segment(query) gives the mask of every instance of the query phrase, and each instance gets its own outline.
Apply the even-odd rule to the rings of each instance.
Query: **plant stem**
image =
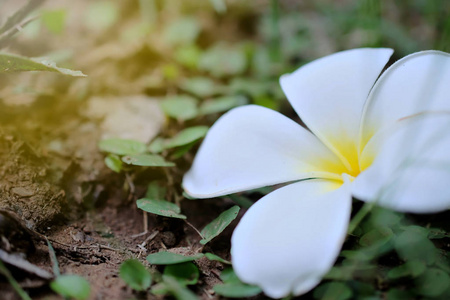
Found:
[[[353,233],[353,232],[361,222],[367,215],[372,209],[375,205],[375,203],[365,203],[363,206],[356,214],[352,219],[350,222],[348,230],[348,232],[347,232],[349,235]]]
[[[10,284],[20,297],[24,300],[32,300],[26,292],[22,289],[18,283],[13,277],[9,271],[2,262],[0,259],[0,274],[3,274],[7,279]]]

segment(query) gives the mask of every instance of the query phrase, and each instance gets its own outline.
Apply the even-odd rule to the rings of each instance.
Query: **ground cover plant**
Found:
[[[329,223],[346,219],[338,228],[340,244],[330,243],[331,249],[313,248],[326,237],[318,228],[327,222],[310,225],[310,240],[300,241],[294,236],[304,228],[289,227],[276,232],[278,224],[287,217],[276,212],[277,205],[261,220],[247,221],[265,198],[290,188],[285,183],[302,178],[291,178],[283,170],[286,180],[203,194],[189,187],[193,178],[198,182],[215,181],[221,170],[210,173],[199,172],[198,165],[209,142],[215,134],[223,145],[209,154],[216,161],[223,162],[234,153],[249,151],[217,129],[215,122],[252,109],[277,111],[310,130],[318,133],[308,115],[294,112],[306,110],[289,104],[299,91],[292,90],[286,82],[297,77],[293,74],[279,81],[279,77],[317,59],[344,50],[371,46],[384,56],[366,87],[369,91],[387,60],[385,69],[401,58],[418,51],[431,49],[450,52],[450,8],[446,1],[394,1],[387,3],[372,0],[356,1],[137,1],[10,1],[0,2],[0,290],[3,299],[171,299],[219,299],[238,298],[265,299],[269,296],[305,299],[445,299],[450,297],[449,227],[445,187],[439,194],[434,187],[449,172],[446,164],[438,163],[443,176],[431,181],[422,180],[431,191],[408,196],[443,203],[439,209],[422,210],[401,209],[400,197],[392,197],[374,204],[364,203],[364,191],[355,189],[344,204],[331,209]],[[298,262],[285,253],[297,253],[314,266],[318,265],[301,251],[311,251],[335,252],[328,265],[315,275],[314,284],[300,293],[293,288],[278,294],[270,292],[268,286],[281,277],[271,262],[283,259],[288,266]],[[268,254],[257,263],[270,283],[249,279],[241,265],[259,256],[243,257],[236,240],[249,241],[241,228],[258,223],[267,229],[267,249],[286,249]],[[447,86],[439,80],[448,75],[448,57],[443,59],[427,77],[433,82],[424,97],[430,99],[437,96],[430,91],[433,87],[441,93]],[[337,130],[327,112],[348,121],[340,105],[319,108],[313,117]],[[329,85],[322,87],[318,82],[333,72],[303,81],[319,99]],[[226,176],[239,182],[267,175],[263,170],[250,175],[243,170]],[[263,132],[268,135],[270,118],[252,117],[246,113],[242,120],[254,124],[259,122]],[[382,108],[368,122],[381,120],[396,111]],[[416,135],[434,133],[421,130],[423,124],[435,122],[426,119],[418,122],[413,130]],[[444,129],[429,145],[443,143],[447,134]],[[366,72],[373,65],[374,57],[364,58]],[[238,127],[231,136],[245,137],[245,131]],[[350,171],[347,181],[364,181]],[[325,210],[321,208],[315,213],[302,212],[313,218]],[[244,220],[233,235],[233,250],[230,242],[233,232],[240,220]],[[444,98],[437,110],[450,105]],[[213,161],[209,159],[203,164],[212,169]],[[417,86],[403,91],[416,94]],[[347,218],[338,213],[345,205]],[[332,84],[346,78],[337,75]],[[409,135],[399,130],[400,140]],[[359,87],[348,87],[349,91],[359,91]],[[449,155],[436,152],[443,160]],[[309,153],[298,153],[305,159]],[[216,197],[203,200],[195,197]]]

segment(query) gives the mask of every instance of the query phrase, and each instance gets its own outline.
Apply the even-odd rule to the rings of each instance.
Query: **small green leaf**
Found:
[[[393,233],[391,229],[386,227],[380,227],[371,230],[362,236],[359,241],[359,244],[364,247],[367,247],[377,245],[375,246],[380,246],[386,243],[393,237]]]
[[[344,300],[349,299],[352,297],[353,293],[351,289],[345,284],[340,282],[330,282],[322,285],[315,289],[313,294],[315,299],[328,300]]]
[[[239,95],[234,96],[225,96],[206,101],[201,104],[200,109],[200,113],[204,115],[208,114],[219,113],[227,111],[234,107],[246,104],[248,102],[246,97]]]
[[[182,65],[191,69],[196,69],[198,65],[199,60],[201,56],[201,50],[195,44],[191,44],[183,47],[181,47],[175,50],[174,57],[175,60]]]
[[[64,297],[77,299],[78,300],[83,300],[88,298],[90,294],[90,286],[88,281],[82,277],[75,275],[61,275],[49,284],[53,291]]]
[[[161,107],[165,114],[173,118],[181,120],[188,120],[194,118],[198,115],[197,102],[195,98],[185,95],[175,96],[169,97],[165,99],[161,102]]]
[[[187,92],[199,97],[203,98],[212,96],[218,93],[220,93],[221,89],[216,83],[215,81],[207,77],[194,77],[185,79],[180,82],[180,88]]]
[[[240,209],[237,205],[223,212],[215,219],[210,223],[204,227],[201,233],[204,238],[199,242],[204,245],[220,234],[237,216]]]
[[[426,270],[426,266],[422,261],[418,261],[412,260],[413,261],[408,261],[404,264],[395,268],[391,269],[386,276],[390,279],[396,279],[409,276],[412,277],[416,277],[420,275]]]
[[[119,16],[119,11],[118,7],[116,3],[111,1],[96,1],[90,3],[87,10],[86,19],[86,23],[89,29],[95,29],[102,30],[106,29],[110,27],[115,23]]]
[[[145,197],[146,199],[150,199],[161,200],[165,199],[165,197],[167,190],[166,188],[159,185],[157,181],[152,181],[148,186]],[[179,213],[179,209],[178,207],[178,211]]]
[[[55,72],[67,75],[78,77],[84,77],[87,76],[80,71],[75,71],[63,68],[57,67],[55,63],[47,59],[39,58],[29,58],[11,54],[5,53],[0,53],[0,73],[5,72],[30,71],[46,71]]]
[[[206,126],[193,126],[195,127],[186,128],[170,139],[169,139],[164,143],[164,147],[167,148],[171,148],[183,146],[189,144],[198,140],[204,137],[206,134],[209,128]]]
[[[139,141],[127,139],[112,138],[106,139],[100,141],[98,145],[102,151],[118,155],[131,155],[140,154],[146,151],[146,145]]]
[[[195,18],[189,17],[186,17],[177,19],[172,22],[170,22],[168,26],[164,29],[163,35],[165,42],[173,46],[176,45],[190,44],[195,41],[200,32],[200,27],[198,22]]]
[[[63,32],[65,24],[66,16],[66,10],[60,9],[61,10],[56,10],[44,11],[41,18],[43,23],[47,29],[51,32],[55,34],[60,34]]]
[[[189,285],[194,285],[198,282],[199,276],[199,269],[193,263],[189,262],[171,265],[166,266],[163,273],[163,277],[166,276],[170,276],[174,278],[178,283],[184,286]]]
[[[218,256],[214,254],[210,253],[206,253],[204,254],[207,259],[220,262],[226,264],[231,264],[231,262],[221,258],[221,257]]]
[[[175,166],[175,164],[171,162],[167,162],[163,157],[155,154],[137,154],[133,155],[129,155],[122,157],[122,161],[127,164],[139,166],[156,167],[171,167]]]
[[[125,283],[133,289],[137,291],[143,291],[149,288],[152,280],[150,272],[148,271],[142,263],[135,259],[129,259],[122,263],[119,270],[119,275]]]
[[[198,300],[197,296],[191,291],[177,282],[174,278],[173,278],[169,276],[164,278],[164,282],[170,292],[176,299],[181,300]]]
[[[148,150],[152,153],[160,153],[165,149],[164,146],[164,139],[160,137],[158,137],[152,141],[148,147]]]
[[[242,298],[251,297],[261,293],[261,289],[259,287],[245,284],[243,283],[227,283],[223,284],[219,284],[214,286],[213,289],[216,293],[222,296],[232,298]]]
[[[200,258],[204,255],[200,253],[195,255],[189,256],[187,256],[170,252],[164,251],[162,251],[157,253],[151,254],[147,256],[147,260],[152,264],[157,265],[168,265],[182,263],[192,261]]]
[[[186,219],[185,215],[180,214],[180,208],[175,204],[164,200],[154,199],[149,199],[143,198],[136,201],[137,207],[147,212],[155,214],[166,217],[177,218],[182,219]]]
[[[445,272],[439,269],[433,268],[428,268],[416,281],[417,289],[417,293],[424,296],[429,297],[435,297],[439,296],[447,290],[450,285],[450,276]]]
[[[216,77],[220,77],[234,75],[239,74],[244,72],[247,67],[247,61],[245,52],[243,48],[228,45],[223,43],[218,43],[212,47],[207,50],[200,59],[199,65],[199,69],[208,72]]]
[[[220,277],[225,284],[218,284],[213,287],[214,291],[218,294],[225,297],[236,298],[241,298],[254,296],[260,293],[261,289],[256,286],[246,284],[240,281],[236,274],[231,267],[223,270]]]
[[[437,250],[434,245],[427,237],[427,230],[421,227],[417,226],[407,226],[404,231],[399,234],[395,240],[395,248],[400,258],[406,261],[413,260],[419,260],[424,262],[429,265],[433,264],[436,260],[437,256]]]
[[[111,169],[113,171],[119,174],[123,167],[123,164],[119,156],[112,154],[107,155],[104,160],[107,167]]]

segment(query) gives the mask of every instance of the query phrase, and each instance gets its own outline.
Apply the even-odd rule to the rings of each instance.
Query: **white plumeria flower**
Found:
[[[211,128],[199,150],[191,170],[184,176],[183,185],[189,195],[199,198],[209,198],[275,184],[294,182],[270,193],[255,203],[242,218],[232,236],[232,261],[237,274],[244,282],[259,285],[268,296],[278,298],[291,294],[299,295],[307,292],[317,285],[333,265],[345,239],[350,216],[352,197],[403,212],[424,213],[437,212],[450,208],[450,55],[436,51],[425,51],[410,55],[396,62],[377,78],[394,51],[383,49],[356,49],[337,53],[312,62],[280,78],[281,85],[293,107],[310,131],[275,111],[252,105],[235,108],[224,115]]]

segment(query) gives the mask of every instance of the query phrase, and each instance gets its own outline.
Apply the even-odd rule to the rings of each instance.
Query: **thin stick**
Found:
[[[365,203],[362,208],[358,211],[349,224],[348,233],[350,236],[356,228],[372,209],[375,205],[375,203]]]
[[[204,238],[198,229],[196,228],[189,222],[185,219],[184,218],[184,222],[194,230],[202,239]]]

